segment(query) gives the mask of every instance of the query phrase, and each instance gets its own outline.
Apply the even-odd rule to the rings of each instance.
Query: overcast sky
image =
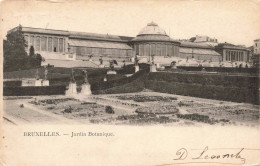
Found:
[[[77,31],[128,36],[136,36],[142,28],[144,28],[149,22],[154,21],[174,39],[187,39],[197,35],[206,35],[213,38],[217,38],[221,42],[227,42],[249,46],[253,45],[253,40],[260,38],[260,1],[256,0],[196,0],[154,1],[107,1],[68,1],[56,0],[56,2],[28,1],[21,2],[17,1],[7,2],[2,2],[1,11],[1,18],[2,22],[1,27],[3,36],[5,36],[7,31],[12,28],[19,25],[40,28]]]

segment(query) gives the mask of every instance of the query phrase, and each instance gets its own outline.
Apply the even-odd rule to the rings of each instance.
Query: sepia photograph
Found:
[[[1,4],[1,28],[2,52],[1,60],[2,72],[1,80],[2,86],[1,107],[1,141],[0,166],[33,165],[130,165],[151,166],[180,165],[260,165],[260,140],[259,122],[260,108],[259,104],[260,34],[260,1],[256,0],[212,0],[172,0],[156,1],[152,0],[136,1],[72,1],[68,0],[32,1],[3,0]],[[50,154],[63,151],[55,146],[64,146],[69,146],[54,160]],[[77,149],[72,155],[69,147],[85,147],[90,150]],[[125,151],[126,144],[133,146],[129,152]],[[26,148],[34,145],[41,146],[41,150],[35,147],[31,150]],[[21,153],[23,154],[15,160],[10,156]],[[109,146],[107,141],[113,141],[116,146]],[[54,146],[53,152],[49,152],[50,146]],[[32,152],[32,158],[25,155]],[[95,144],[98,148],[92,152]],[[167,147],[167,143],[175,148]],[[77,138],[78,142],[70,141]],[[84,138],[92,140],[79,140]],[[70,154],[72,158],[67,158]],[[92,158],[88,159],[89,154]]]

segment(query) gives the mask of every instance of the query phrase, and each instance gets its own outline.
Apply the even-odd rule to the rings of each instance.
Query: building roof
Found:
[[[165,31],[158,26],[158,24],[151,22],[152,23],[148,23],[146,27],[144,27],[134,39],[131,40],[134,41],[159,41],[174,42],[179,43],[179,42],[172,39],[167,35]]]
[[[159,25],[153,22],[150,23],[148,23],[147,26],[142,29],[137,36],[144,35],[161,35],[168,36],[165,31],[158,26]]]
[[[26,27],[22,27],[22,31],[25,32],[32,33],[45,34],[49,34],[60,35],[67,36],[69,35],[69,31],[58,30],[48,29],[36,28]]]
[[[120,36],[107,34],[100,34],[94,33],[80,32],[72,31],[58,30],[48,29],[38,28],[26,27],[22,27],[22,31],[24,32],[36,34],[46,34],[53,35],[68,36],[69,38],[82,39],[96,40],[109,41],[127,42],[133,38],[133,37],[124,36]],[[16,27],[7,32],[9,33],[9,32],[17,30],[18,27]]]
[[[122,49],[131,50],[132,48],[125,43],[111,42],[98,41],[84,40],[69,39],[69,45],[72,46],[80,46],[96,48],[109,48]]]
[[[234,45],[230,43],[224,42],[226,43],[221,43],[216,46],[216,47],[221,48],[238,49],[241,50],[250,50],[244,46],[238,45]]]
[[[195,54],[208,55],[212,55],[219,56],[221,55],[212,49],[207,49],[193,48],[195,49],[188,48],[184,48],[180,47],[180,53],[189,54]]]
[[[119,36],[107,34],[99,34],[93,33],[81,32],[69,31],[69,36],[70,38],[83,39],[101,40],[117,41],[123,41]]]
[[[131,41],[162,41],[173,42],[180,43],[177,41],[172,39],[168,36],[158,35],[141,35],[143,36],[138,36]]]
[[[185,41],[181,41],[180,43],[182,44],[179,46],[183,47],[198,48],[203,48],[214,49],[214,47],[206,43],[197,43]]]

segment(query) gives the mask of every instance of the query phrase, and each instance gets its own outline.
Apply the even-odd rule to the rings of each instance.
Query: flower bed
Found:
[[[132,100],[138,102],[152,102],[156,101],[167,102],[171,102],[173,100],[177,100],[177,98],[175,97],[169,97],[157,96],[153,96],[137,95],[128,95],[124,96],[117,96],[115,97],[121,100]]]
[[[161,105],[157,104],[159,105],[154,105],[150,107],[143,107],[137,108],[135,112],[139,114],[172,114],[177,113],[179,112],[178,108],[174,105]]]

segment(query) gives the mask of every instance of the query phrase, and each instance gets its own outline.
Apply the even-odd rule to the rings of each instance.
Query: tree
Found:
[[[22,32],[22,28],[20,24],[17,29],[17,30],[11,32],[7,34],[7,40],[4,41],[4,56],[13,57],[22,57],[27,56],[25,49],[27,46],[24,38]]]
[[[30,47],[30,50],[29,57],[25,49],[27,45],[22,32],[22,27],[20,24],[19,26],[11,31],[6,35],[7,39],[3,41],[4,59],[4,72],[9,71],[22,70],[26,69],[37,68],[41,66],[42,58],[43,57],[39,54],[35,54],[33,46]]]
[[[35,47],[31,46],[29,52],[29,56],[34,56],[35,53],[34,48]]]

